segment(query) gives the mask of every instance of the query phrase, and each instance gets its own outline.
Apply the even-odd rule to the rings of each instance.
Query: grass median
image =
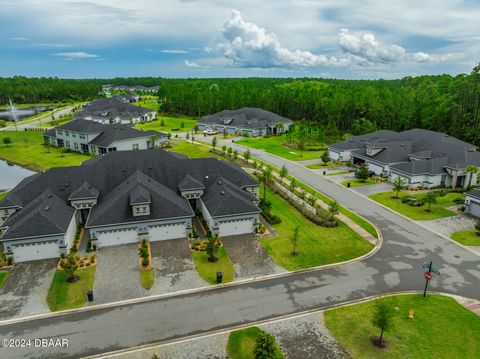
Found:
[[[262,330],[257,327],[250,327],[240,330],[232,331],[229,336],[227,344],[227,355],[229,359],[249,359],[254,358],[254,350],[258,336],[262,333]],[[276,359],[283,359],[284,357],[279,348],[275,342],[275,352],[273,357]]]
[[[209,262],[207,253],[204,251],[192,251],[192,255],[198,272],[201,278],[210,284],[217,284],[216,275],[217,272],[222,272],[223,276],[222,282],[225,283],[231,282],[234,280],[235,274],[234,268],[229,256],[224,247],[219,247],[215,255],[217,258],[217,262]]]
[[[453,233],[451,237],[454,240],[464,245],[469,246],[480,246],[480,236],[476,233],[479,232],[475,229],[468,229],[470,230],[466,230]]]

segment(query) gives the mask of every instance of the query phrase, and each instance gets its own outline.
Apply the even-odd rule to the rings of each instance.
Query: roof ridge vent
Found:
[[[50,209],[49,205],[48,207],[47,205],[44,209],[45,211],[49,211]]]
[[[220,193],[221,195],[225,195],[225,191],[221,190]]]

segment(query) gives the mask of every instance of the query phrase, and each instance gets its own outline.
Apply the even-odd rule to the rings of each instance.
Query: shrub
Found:
[[[88,267],[92,264],[89,262],[88,262],[86,263],[86,267]]]
[[[464,203],[465,202],[463,198],[461,197],[457,197],[459,198],[455,198],[452,202],[455,204],[460,205]]]
[[[92,264],[95,263],[96,259],[96,257],[94,254],[92,257],[91,255],[90,261]]]
[[[92,247],[93,251],[96,251],[97,250],[97,246],[94,244]]]
[[[65,253],[61,253],[60,256],[61,259],[64,259],[65,257]]]
[[[7,263],[9,266],[13,264],[13,257],[9,256],[7,258]]]

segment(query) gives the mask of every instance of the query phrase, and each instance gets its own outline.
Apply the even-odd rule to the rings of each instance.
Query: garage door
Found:
[[[13,254],[15,262],[20,262],[44,259],[52,258],[56,258],[60,256],[60,253],[58,244],[55,240],[51,242],[45,242],[27,245],[19,245],[13,247]]]
[[[132,243],[137,243],[137,230],[125,230],[123,231],[117,231],[101,232],[97,233],[98,245],[99,247],[106,246],[111,246]]]
[[[172,239],[183,238],[187,237],[187,231],[185,222],[180,224],[176,224],[160,226],[153,227],[149,229],[149,235],[150,241],[156,241]]]
[[[224,222],[219,223],[219,232],[220,236],[228,236],[233,235],[253,233],[253,222],[252,218],[247,220],[240,220]]]
[[[476,217],[480,217],[480,204],[476,203],[478,202],[470,201],[469,212],[472,215]]]

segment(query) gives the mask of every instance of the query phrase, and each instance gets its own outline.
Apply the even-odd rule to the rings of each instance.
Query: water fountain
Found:
[[[12,120],[14,121],[15,127],[15,131],[18,131],[17,126],[17,119],[18,121],[17,114],[17,110],[15,106],[12,102],[13,101],[9,100],[9,108]]]

